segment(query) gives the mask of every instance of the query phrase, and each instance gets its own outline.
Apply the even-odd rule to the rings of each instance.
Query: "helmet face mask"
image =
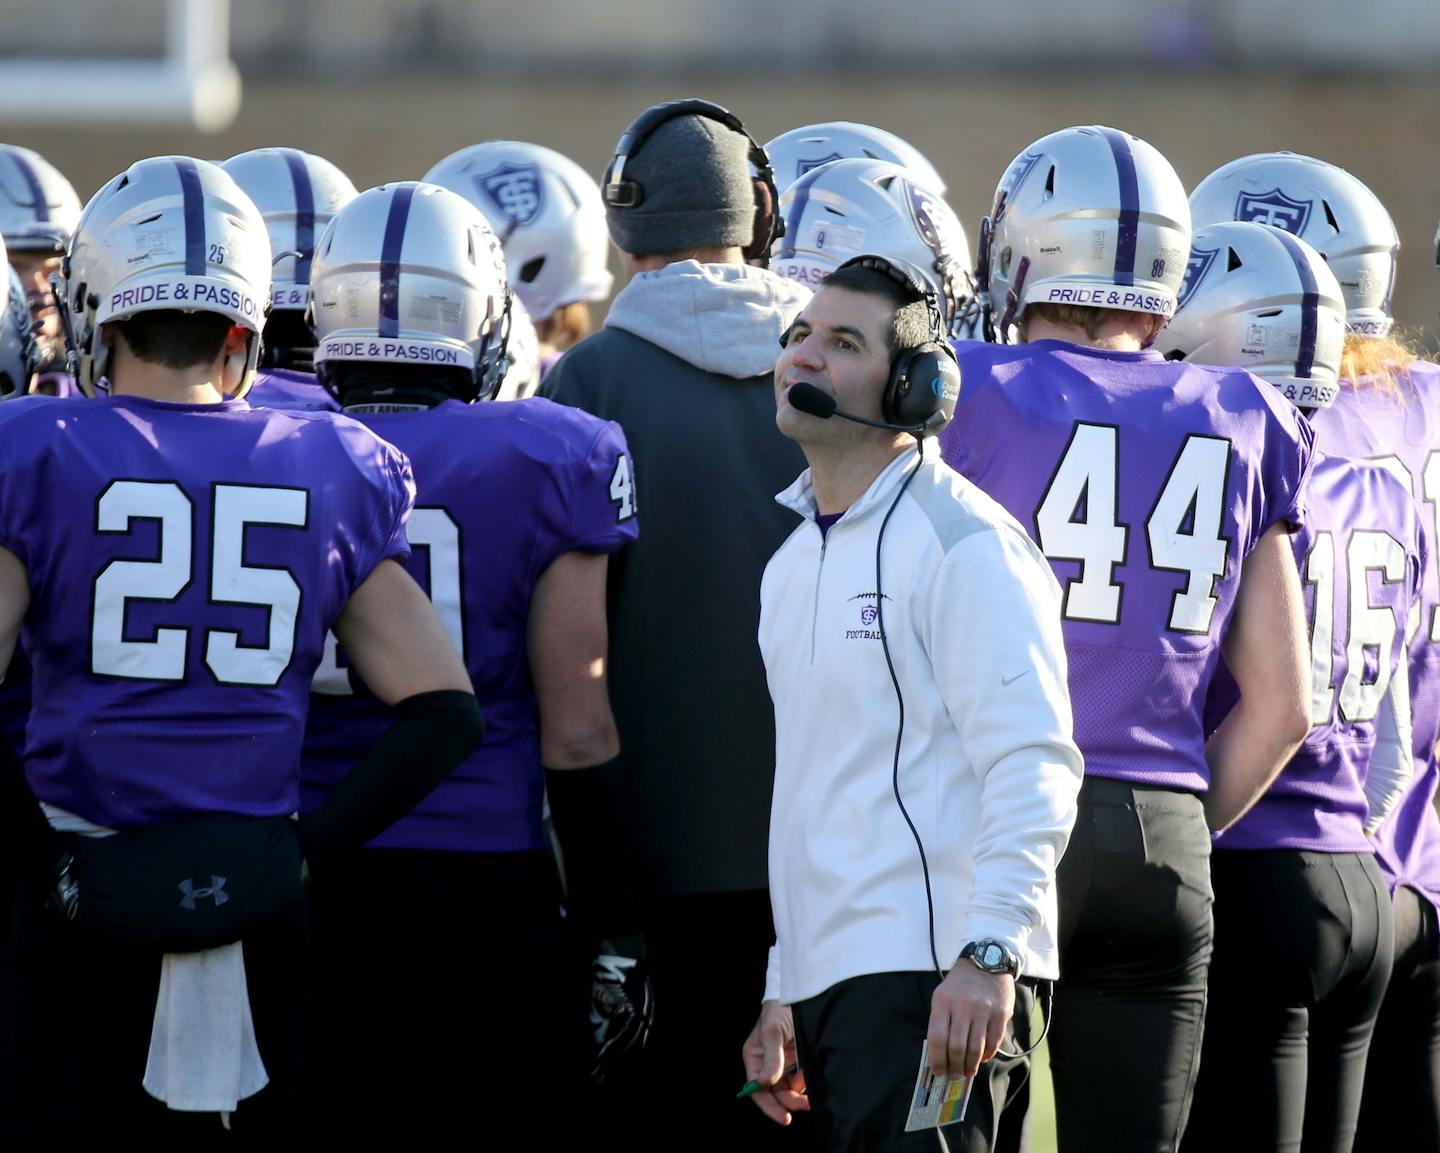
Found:
[[[500,240],[505,255],[508,283],[535,320],[543,320],[568,303],[605,301],[614,284],[607,266],[609,238],[599,186],[582,168],[558,152],[533,144],[511,141],[489,141],[460,150],[434,165],[423,179],[463,197],[480,211]]]
[[[3,279],[4,271],[0,271],[0,288],[5,294],[0,297],[0,403],[27,394],[31,377],[38,367],[39,355],[32,328],[30,313],[21,279],[15,269],[8,269],[8,281]],[[5,247],[0,243],[0,270],[4,269]]]
[[[1383,204],[1364,183],[1343,169],[1311,157],[1285,152],[1254,154],[1228,163],[1210,174],[1191,192],[1190,203],[1196,226],[1228,221],[1252,221],[1276,226],[1304,240],[1325,259],[1345,294],[1347,330],[1357,335],[1384,337],[1392,328],[1391,307],[1399,243],[1395,226]]]
[[[804,175],[827,163],[844,159],[867,159],[884,161],[907,169],[918,183],[943,197],[947,190],[944,181],[931,163],[920,151],[903,139],[885,130],[861,123],[834,121],[800,127],[778,136],[765,145],[780,196]]]
[[[1054,303],[1171,316],[1185,269],[1192,226],[1183,187],[1167,160],[1147,142],[1114,129],[1094,126],[1065,129],[1040,139],[1015,158],[1000,181],[990,216],[982,223],[979,288],[989,329],[1004,340],[1029,303]]]
[[[1271,382],[1294,406],[1310,409],[1330,407],[1338,393],[1338,376],[1345,337],[1345,306],[1341,286],[1319,253],[1284,230],[1253,222],[1224,222],[1197,229],[1178,310],[1154,345],[1169,358],[1204,364],[1241,367]]]
[[[869,253],[916,267],[937,296],[950,336],[958,336],[974,293],[968,240],[957,216],[939,193],[918,183],[913,173],[890,162],[847,158],[816,167],[791,185],[780,202],[786,225],[785,235],[772,246],[770,269],[783,277],[815,287],[852,256]]]
[[[253,381],[269,294],[269,242],[263,222],[253,203],[217,165],[187,157],[169,156],[139,161],[104,185],[88,203],[76,227],[57,298],[80,388],[89,396],[102,390],[109,353],[101,333],[104,325],[150,311],[215,312],[253,333],[243,376],[232,397],[243,396]]]
[[[311,278],[311,322],[317,341],[315,364],[320,381],[335,391],[334,365],[341,362],[366,362],[454,369],[469,382],[464,401],[493,397],[504,376],[511,307],[500,243],[482,215],[464,199],[436,185],[405,181],[366,191],[335,215],[317,243]]]

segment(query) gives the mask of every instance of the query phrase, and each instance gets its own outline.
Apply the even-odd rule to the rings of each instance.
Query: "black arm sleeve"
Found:
[[[396,723],[365,752],[324,803],[299,819],[298,831],[309,862],[361,847],[414,808],[479,746],[484,734],[484,724],[474,695],[460,691],[437,691],[410,696],[395,705]]]
[[[595,941],[632,937],[639,932],[640,924],[615,799],[622,777],[620,756],[590,769],[545,770],[547,792],[552,820],[563,851],[568,904],[582,931]]]

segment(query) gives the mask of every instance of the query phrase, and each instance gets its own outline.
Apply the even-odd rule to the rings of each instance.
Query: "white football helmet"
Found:
[[[770,270],[815,289],[838,265],[859,254],[873,254],[914,265],[933,286],[951,336],[959,334],[961,320],[974,293],[968,240],[956,215],[939,193],[919,183],[914,173],[890,162],[861,159],[840,159],[813,169],[792,184],[780,201],[786,233],[772,245]]]
[[[947,192],[945,183],[930,161],[916,148],[901,138],[883,129],[860,123],[837,121],[800,127],[779,135],[765,145],[773,172],[778,194],[783,194],[796,180],[823,164],[842,159],[865,159],[882,160],[908,169],[919,183],[942,196]]]
[[[38,363],[38,357],[30,313],[23,285],[17,271],[5,268],[5,246],[0,242],[0,286],[4,293],[0,298],[0,403],[28,393],[29,383]]]
[[[1196,230],[1177,312],[1153,345],[1168,357],[1205,364],[1241,367],[1271,382],[1297,408],[1329,408],[1338,393],[1338,377],[1345,338],[1345,304],[1340,284],[1324,260],[1312,247],[1281,229],[1253,222],[1222,222]]]
[[[1386,336],[1392,327],[1391,308],[1399,240],[1393,221],[1381,202],[1365,184],[1344,169],[1310,157],[1286,152],[1273,152],[1242,157],[1212,172],[1191,192],[1190,203],[1195,225],[1237,220],[1272,224],[1300,237],[1325,258],[1345,293],[1348,331],[1363,336]]]
[[[81,211],[80,201],[72,185],[55,167],[34,151],[13,145],[0,145],[0,234],[11,252],[32,251],[63,253],[68,245]]]
[[[1101,126],[1070,127],[1040,139],[1014,159],[999,184],[991,214],[982,222],[977,277],[988,311],[987,323],[1003,341],[1030,303],[1062,303],[1171,316],[1189,252],[1191,223],[1183,186],[1168,161],[1148,143],[1125,132]]]
[[[494,398],[498,400],[522,399],[535,395],[540,387],[540,361],[538,336],[528,313],[520,299],[512,294],[510,328],[506,349],[504,376]]]
[[[308,303],[310,274],[316,239],[337,211],[359,194],[351,181],[338,167],[322,157],[291,148],[272,147],[256,149],[233,156],[220,165],[256,204],[266,225],[271,248],[271,308],[275,311],[304,311]]]
[[[570,159],[549,148],[523,142],[491,141],[464,148],[437,163],[423,178],[462,196],[482,212],[502,242],[511,288],[534,320],[543,320],[568,303],[606,300],[614,281],[607,267],[608,233],[600,190],[595,180]]]
[[[367,361],[462,369],[474,386],[467,400],[490,398],[503,378],[511,304],[500,243],[478,210],[461,197],[437,185],[403,181],[367,190],[339,211],[318,241],[311,278],[311,323],[318,341],[314,358],[318,378],[334,389],[330,366],[336,362]]]
[[[217,312],[254,333],[242,382],[233,395],[242,397],[252,384],[269,297],[270,246],[264,223],[252,201],[218,165],[189,157],[167,156],[140,160],[105,184],[89,201],[77,224],[69,253],[63,263],[63,298],[58,301],[69,347],[77,358],[76,379],[85,394],[94,395],[106,371],[107,351],[98,334],[105,324],[149,311]]]

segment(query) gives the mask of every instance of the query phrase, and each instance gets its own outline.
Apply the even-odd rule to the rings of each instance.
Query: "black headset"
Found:
[[[882,396],[881,411],[885,422],[901,426],[922,426],[928,431],[936,431],[951,419],[959,397],[961,376],[955,353],[946,336],[946,325],[936,292],[917,269],[908,263],[866,253],[846,261],[838,268],[861,267],[878,272],[906,288],[915,300],[924,302],[928,316],[929,339],[920,345],[897,351],[892,359],[889,376]]]
[[[603,196],[607,206],[618,209],[638,207],[645,200],[645,189],[640,182],[624,177],[626,163],[639,152],[648,138],[664,123],[683,116],[698,116],[718,122],[746,138],[749,146],[749,161],[754,170],[755,198],[755,220],[751,244],[743,249],[744,258],[766,267],[771,244],[785,233],[785,223],[778,209],[779,197],[767,152],[736,116],[722,106],[703,99],[691,98],[665,102],[648,108],[621,135],[603,178]]]

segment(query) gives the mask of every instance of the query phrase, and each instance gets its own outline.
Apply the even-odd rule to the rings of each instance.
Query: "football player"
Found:
[[[355,857],[342,878],[318,879],[313,893],[317,958],[314,1128],[326,1135],[452,1134],[482,1111],[504,1109],[533,1091],[538,1079],[569,1103],[544,1118],[552,1138],[580,1125],[585,1068],[583,983],[570,966],[542,823],[542,796],[547,793],[566,865],[568,910],[599,955],[592,1019],[598,1042],[612,1052],[640,1039],[649,1023],[636,926],[616,850],[608,784],[619,771],[619,744],[606,690],[606,558],[638,534],[630,458],[619,426],[540,398],[489,404],[503,370],[509,304],[501,246],[477,209],[446,189],[423,183],[398,183],[367,191],[339,213],[321,240],[312,280],[317,370],[347,411],[410,455],[418,479],[411,570],[427,587],[465,662],[491,724],[487,742],[424,804]],[[321,803],[342,780],[357,748],[388,723],[389,711],[364,679],[345,667],[342,650],[317,677],[306,738],[304,807]]]
[[[1398,1131],[1419,1147],[1440,1147],[1440,869],[1440,824],[1433,807],[1438,780],[1435,746],[1440,727],[1440,582],[1435,569],[1437,500],[1440,496],[1440,367],[1419,358],[1394,334],[1389,317],[1398,241],[1389,213],[1370,189],[1345,170],[1308,157],[1280,153],[1248,157],[1218,169],[1191,193],[1195,213],[1221,218],[1266,216],[1311,243],[1335,270],[1345,297],[1348,330],[1340,391],[1333,405],[1315,415],[1316,442],[1323,451],[1382,463],[1405,482],[1422,511],[1421,534],[1427,559],[1418,624],[1408,646],[1415,769],[1407,792],[1372,839],[1392,893],[1395,930],[1394,969],[1371,1045],[1356,1149],[1388,1149]]]
[[[824,164],[844,159],[865,159],[880,160],[905,168],[923,186],[942,196],[947,192],[944,180],[928,159],[911,144],[888,131],[862,123],[836,121],[804,126],[778,135],[764,146],[771,163],[778,193],[782,195],[796,180]]]
[[[353,421],[328,413],[284,414],[247,405],[269,285],[270,249],[258,210],[219,167],[184,156],[139,161],[99,190],[80,219],[64,268],[62,308],[88,400],[33,398],[6,407],[0,437],[0,665],[8,661],[23,623],[36,686],[23,767],[0,745],[8,838],[29,848],[34,871],[21,893],[0,983],[0,1133],[14,1149],[52,1142],[58,1120],[72,1139],[89,1144],[121,1130],[136,1138],[203,1142],[230,1121],[249,1135],[288,1146],[296,1112],[304,943],[302,880],[306,862],[318,872],[389,825],[478,744],[482,726],[463,666],[435,611],[402,567],[413,484],[405,457]],[[396,706],[394,727],[363,751],[342,788],[293,826],[300,799],[300,748],[310,683],[332,626],[377,697]]]
[[[781,213],[785,220],[785,233],[772,247],[770,269],[814,289],[840,264],[861,252],[880,255],[918,267],[936,292],[950,336],[960,335],[974,292],[969,243],[962,225],[941,194],[910,171],[883,160],[841,159],[813,169],[794,182],[781,198]]]
[[[249,398],[251,404],[287,408],[336,408],[332,397],[314,381],[312,335],[305,320],[316,240],[335,213],[357,195],[354,185],[340,169],[322,157],[291,148],[270,147],[237,154],[221,165],[261,211],[270,240],[272,260],[270,310],[264,326],[261,369]]]
[[[539,145],[510,141],[489,141],[459,150],[433,166],[423,179],[461,195],[481,211],[502,243],[511,289],[524,306],[534,326],[539,343],[539,370],[542,377],[565,350],[589,335],[593,327],[590,305],[608,299],[614,280],[607,267],[608,237],[599,187],[590,175],[564,155]]]
[[[1024,149],[1005,173],[982,231],[978,289],[989,310],[988,325],[1002,343],[962,342],[958,347],[963,386],[955,418],[940,436],[944,458],[1029,526],[1060,580],[1076,738],[1087,768],[1076,829],[1058,873],[1061,980],[1049,1039],[1060,1144],[1068,1150],[1172,1150],[1184,1128],[1203,1023],[1211,939],[1210,830],[1228,827],[1262,793],[1308,731],[1303,600],[1287,533],[1301,521],[1312,436],[1274,389],[1243,371],[1169,363],[1150,345],[1174,308],[1189,253],[1190,221],[1184,190],[1167,160],[1144,140],[1094,125],[1060,130]],[[1223,647],[1244,698],[1207,742],[1201,710]]]
[[[1411,775],[1412,740],[1405,634],[1412,607],[1417,607],[1421,572],[1419,516],[1406,484],[1378,465],[1318,452],[1308,485],[1306,530],[1291,538],[1310,599],[1312,731],[1276,781],[1248,813],[1214,840],[1215,943],[1201,1065],[1185,1148],[1209,1151],[1234,1142],[1236,1108],[1245,1115],[1242,1144],[1268,1149],[1349,1149],[1354,1138],[1370,1040],[1390,972],[1393,938],[1388,890],[1368,838],[1399,800]],[[1180,308],[1155,345],[1171,359],[1244,367],[1264,378],[1303,413],[1313,414],[1334,404],[1345,337],[1345,306],[1340,284],[1318,252],[1281,229],[1259,223],[1227,222],[1196,229]],[[1211,684],[1207,729],[1234,703],[1234,685],[1222,674]],[[1264,979],[1257,984],[1256,955],[1265,957]]]
[[[0,145],[0,235],[7,248],[9,261],[21,277],[36,330],[38,353],[36,390],[53,395],[72,395],[75,390],[66,370],[65,349],[51,284],[82,208],[74,188],[61,172],[37,153],[15,145]]]

